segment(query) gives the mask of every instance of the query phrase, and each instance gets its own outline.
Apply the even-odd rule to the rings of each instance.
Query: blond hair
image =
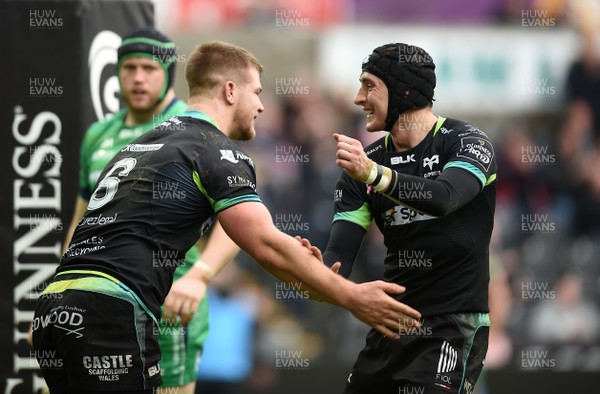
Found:
[[[254,68],[259,72],[259,76],[263,71],[263,67],[259,62],[255,56],[245,49],[228,43],[218,41],[214,41],[198,45],[191,54],[185,68],[185,75],[189,90],[190,96],[203,93],[228,80],[231,80],[237,83],[245,83],[247,79],[247,75],[246,71],[250,68]]]

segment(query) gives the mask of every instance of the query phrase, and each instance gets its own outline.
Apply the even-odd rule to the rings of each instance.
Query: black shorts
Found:
[[[489,315],[484,313],[464,313],[433,316],[421,320],[422,327],[414,327],[402,333],[399,340],[389,340],[375,330],[370,331],[366,339],[366,345],[360,353],[349,377],[344,394],[421,394],[436,393],[471,394],[482,369],[488,345],[489,327]]]
[[[107,275],[75,274],[71,272],[56,276],[39,297],[32,325],[34,353],[47,384],[53,393],[95,391],[151,390],[162,383],[159,364],[160,352],[157,340],[153,335],[153,318],[136,296],[123,284]]]

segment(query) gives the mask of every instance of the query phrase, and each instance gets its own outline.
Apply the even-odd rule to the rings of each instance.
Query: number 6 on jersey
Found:
[[[117,175],[121,177],[127,176],[132,169],[136,166],[137,162],[136,158],[125,158],[115,163],[111,169],[106,175],[98,184],[90,199],[88,206],[88,210],[92,210],[97,209],[103,206],[113,199],[118,189],[120,178],[116,176],[111,176],[119,169],[123,169]],[[99,196],[100,192],[105,189],[106,189],[104,196]]]

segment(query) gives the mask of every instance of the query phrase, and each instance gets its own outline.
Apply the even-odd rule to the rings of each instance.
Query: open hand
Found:
[[[421,314],[409,306],[394,299],[388,294],[402,294],[405,290],[404,286],[382,281],[374,281],[356,285],[360,288],[354,294],[355,296],[348,308],[357,318],[375,329],[388,338],[399,339],[399,332],[421,327],[421,323],[419,321]]]

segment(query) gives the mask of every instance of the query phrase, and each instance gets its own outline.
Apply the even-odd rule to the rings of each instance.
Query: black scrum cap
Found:
[[[430,55],[420,47],[399,43],[393,43],[378,47],[363,61],[362,70],[370,73],[382,79],[388,89],[388,112],[386,120],[385,130],[390,131],[401,113],[409,109],[423,108],[433,103],[434,90],[436,85],[435,65]]]

